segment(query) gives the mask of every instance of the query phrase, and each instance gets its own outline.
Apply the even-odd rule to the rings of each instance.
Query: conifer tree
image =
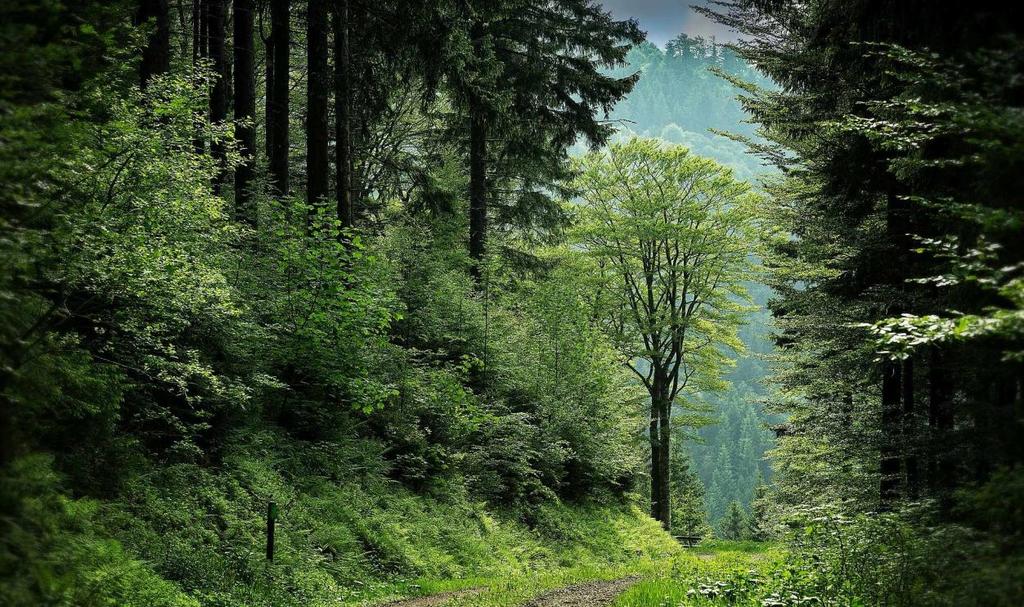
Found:
[[[470,248],[474,274],[479,279],[480,265],[486,253],[487,232],[497,183],[520,185],[516,195],[507,203],[514,206],[516,221],[528,224],[541,216],[555,208],[544,188],[552,179],[562,178],[567,149],[582,135],[594,146],[603,144],[612,132],[612,127],[598,118],[633,88],[637,75],[616,78],[601,73],[601,68],[620,64],[631,46],[643,39],[635,21],[617,21],[590,0],[535,1],[519,0],[478,0],[468,3],[470,24],[466,31],[472,51],[463,69],[449,74],[449,79],[466,108],[469,138],[470,196]],[[503,166],[489,166],[491,158],[503,158]],[[524,184],[524,161],[533,170]]]
[[[309,0],[306,18],[307,28],[307,91],[306,142],[306,199],[312,214],[321,205],[328,194],[328,144],[329,140],[328,107],[330,84],[330,76],[328,70],[328,39],[329,13],[327,0]]]
[[[721,523],[720,533],[723,539],[734,540],[742,540],[747,538],[748,525],[746,513],[741,505],[738,501],[731,501],[725,516]]]
[[[778,215],[791,236],[776,243],[773,287],[779,294],[774,305],[789,368],[782,382],[802,395],[784,404],[793,431],[783,438],[782,458],[817,464],[787,466],[776,487],[788,499],[849,499],[866,509],[895,508],[928,485],[946,500],[952,485],[985,479],[994,467],[1022,461],[1008,416],[1021,373],[1013,355],[1021,338],[1008,324],[994,321],[1003,342],[954,338],[971,333],[972,318],[985,318],[997,284],[1003,284],[1003,314],[1019,300],[995,267],[1012,268],[1022,257],[1007,211],[1020,190],[1018,157],[997,146],[982,146],[966,134],[976,128],[1011,142],[1015,95],[991,80],[989,74],[1018,70],[1006,34],[1016,35],[1023,14],[1020,4],[989,3],[965,21],[958,6],[919,1],[880,4],[866,1],[813,3],[813,9],[791,1],[734,0],[703,11],[752,36],[737,45],[740,55],[774,78],[782,90],[767,90],[745,84],[745,105],[771,143],[751,145],[787,175],[773,186]],[[1004,427],[1008,432],[982,446],[956,427]],[[931,483],[922,483],[922,448],[936,477]],[[930,400],[928,425],[915,406],[926,394]],[[968,272],[958,259],[989,259]],[[950,308],[965,316],[955,322],[948,318]]]
[[[250,225],[256,225],[256,211],[252,205],[253,196],[252,183],[255,174],[256,132],[254,123],[256,100],[254,41],[255,8],[253,0],[233,0],[233,17],[234,29],[233,48],[234,68],[233,72],[235,136],[242,159],[235,170],[234,192],[235,196],[235,213],[239,220]]]
[[[290,107],[290,52],[291,36],[290,5],[289,0],[270,0],[270,15],[271,23],[270,46],[272,54],[267,57],[268,64],[273,64],[273,81],[267,83],[267,94],[266,99],[268,120],[266,125],[269,143],[267,152],[271,187],[278,194],[285,195],[289,193]]]
[[[222,123],[227,120],[228,110],[228,91],[229,69],[225,40],[226,32],[226,0],[205,0],[207,11],[208,42],[209,54],[213,64],[214,76],[209,102],[211,123]],[[214,179],[213,185],[215,192],[220,192],[226,176],[227,150],[222,142],[216,140],[212,143],[211,152],[221,170]]]
[[[332,21],[334,33],[334,53],[335,69],[334,73],[335,129],[336,136],[335,153],[335,183],[338,220],[343,227],[350,227],[354,224],[353,191],[352,125],[351,115],[352,79],[353,81],[350,42],[350,0],[340,0],[332,7]]]
[[[140,68],[140,82],[143,89],[148,82],[153,76],[165,73],[170,69],[170,33],[168,0],[140,0],[136,15],[136,23],[149,29],[150,33],[147,38],[147,42],[143,49]]]

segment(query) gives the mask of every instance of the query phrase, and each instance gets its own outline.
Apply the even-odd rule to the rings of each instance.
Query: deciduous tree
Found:
[[[750,269],[751,241],[755,228],[751,213],[752,195],[748,184],[734,180],[730,170],[710,160],[694,156],[682,147],[664,147],[657,141],[636,139],[587,156],[579,165],[580,175],[574,184],[580,193],[579,220],[575,243],[593,258],[596,268],[606,279],[598,296],[601,321],[650,395],[651,514],[667,528],[671,525],[670,474],[671,425],[673,406],[686,406],[684,397],[700,390],[714,390],[720,386],[720,374],[727,361],[723,348],[742,348],[736,336],[745,291],[742,282]]]

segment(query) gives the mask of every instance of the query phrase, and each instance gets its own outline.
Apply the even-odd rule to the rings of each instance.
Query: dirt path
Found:
[[[610,605],[616,597],[639,580],[638,575],[611,581],[582,583],[550,591],[538,596],[527,603],[522,607],[600,607]]]
[[[463,590],[445,592],[426,596],[400,600],[385,603],[379,607],[437,607],[445,604],[454,599],[474,595],[483,592],[487,588],[472,588]]]

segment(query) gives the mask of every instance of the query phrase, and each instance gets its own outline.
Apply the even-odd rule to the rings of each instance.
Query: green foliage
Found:
[[[63,96],[52,120],[65,119],[60,148],[45,146],[30,169],[38,183],[31,202],[45,220],[19,235],[25,250],[3,239],[0,254],[18,273],[1,288],[14,305],[3,337],[4,463],[12,451],[58,453],[51,464],[32,464],[49,480],[31,496],[14,491],[35,455],[16,461],[4,490],[3,590],[14,604],[139,604],[308,605],[411,591],[394,585],[395,579],[504,575],[609,560],[624,564],[676,549],[674,542],[627,502],[639,465],[637,395],[609,342],[589,321],[587,301],[568,278],[571,267],[529,276],[495,265],[491,289],[481,294],[466,275],[462,220],[443,205],[418,205],[405,196],[449,198],[464,185],[451,149],[418,150],[410,173],[430,172],[432,191],[391,190],[379,211],[391,214],[386,228],[343,231],[326,208],[310,209],[290,197],[275,199],[254,191],[255,225],[236,220],[229,189],[217,176],[239,163],[231,125],[206,122],[205,92],[213,82],[203,65],[151,77],[143,93],[128,69],[108,67]],[[270,498],[282,509],[274,564],[263,560],[263,513]],[[438,119],[407,107],[395,121],[404,130]],[[50,128],[31,117],[4,124],[5,135],[33,127]],[[225,167],[206,152],[215,144],[228,150]]]
[[[111,538],[104,527],[105,512],[102,504],[92,499],[71,499],[53,468],[53,461],[45,456],[37,455],[16,460],[4,469],[0,478],[3,512],[8,513],[0,527],[0,602],[13,606],[46,604],[90,607],[111,605],[177,607],[197,607],[199,603],[156,572],[151,564],[140,560],[124,549],[121,543]]]
[[[734,501],[729,504],[726,514],[720,524],[719,532],[722,538],[729,540],[740,540],[748,538],[748,517],[742,506],[738,502]]]
[[[693,462],[685,448],[677,448],[670,455],[670,475],[672,506],[672,531],[673,535],[698,536],[708,536],[711,531],[708,520],[704,486],[693,469]]]
[[[770,605],[800,605],[798,601],[777,603],[767,603],[779,587],[779,575],[786,553],[774,545],[755,542],[716,541],[703,544],[694,551],[685,551],[671,559],[670,567],[658,576],[639,582],[616,599],[614,605],[618,607],[659,607],[669,605],[747,605],[759,607]]]
[[[745,146],[716,132],[726,131],[744,136],[755,136],[755,130],[736,97],[741,91],[728,81],[716,76],[714,72],[720,70],[734,77],[768,86],[769,82],[731,49],[706,38],[681,34],[661,49],[648,41],[632,48],[626,58],[627,65],[614,71],[617,76],[640,72],[640,78],[633,90],[614,108],[611,118],[623,121],[619,137],[628,138],[632,136],[655,137],[672,144],[683,145],[697,154],[711,158],[733,169],[740,179],[751,181],[767,170],[756,157],[746,153]]]
[[[673,382],[672,399],[684,389],[692,401],[698,392],[722,390],[721,373],[731,363],[722,348],[743,349],[736,336],[747,294],[742,281],[750,270],[747,254],[758,233],[751,212],[758,199],[747,184],[735,180],[731,171],[711,160],[699,157],[678,146],[665,146],[653,140],[634,139],[625,144],[613,144],[607,152],[595,152],[581,161],[576,186],[582,194],[576,240],[594,262],[592,271],[605,281],[597,286],[597,307],[615,342],[647,387],[654,378],[642,368],[644,359],[665,360],[677,365],[679,382]],[[668,355],[673,348],[685,353],[675,359]],[[681,348],[683,338],[694,345]]]

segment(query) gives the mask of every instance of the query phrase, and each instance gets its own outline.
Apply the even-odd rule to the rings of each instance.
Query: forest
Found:
[[[686,30],[657,44],[635,12],[607,0],[4,0],[0,16],[0,605],[98,607],[386,606],[391,607],[612,607],[1007,606],[1024,605],[1024,92],[1024,7],[993,0],[712,0],[666,4],[664,19],[696,15],[728,34],[720,39]]]

